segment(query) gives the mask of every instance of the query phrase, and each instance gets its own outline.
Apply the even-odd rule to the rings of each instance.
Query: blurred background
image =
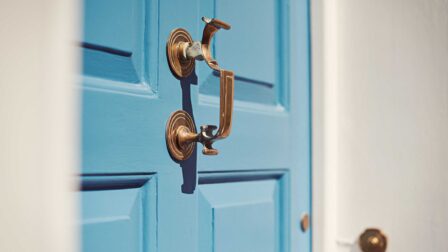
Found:
[[[351,251],[353,242],[366,227],[377,227],[388,235],[388,251],[448,251],[448,243],[444,237],[446,232],[444,227],[448,224],[448,194],[445,188],[448,178],[448,1],[397,0],[381,1],[348,0],[330,1],[312,1],[313,65],[313,178],[313,200],[314,222],[313,245],[315,251]]]

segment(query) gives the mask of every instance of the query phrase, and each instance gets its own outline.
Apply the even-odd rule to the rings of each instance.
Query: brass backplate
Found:
[[[170,154],[173,159],[181,161],[189,158],[192,154],[196,146],[196,142],[192,142],[181,146],[178,141],[178,131],[179,127],[184,126],[192,133],[196,134],[196,128],[192,118],[186,111],[178,110],[172,113],[167,122],[166,127],[166,143]]]
[[[167,42],[167,58],[170,68],[174,75],[178,78],[183,78],[189,76],[193,72],[195,65],[195,59],[184,59],[182,56],[182,50],[181,46],[185,43],[192,43],[193,41],[190,35],[186,30],[181,28],[177,28],[171,32]]]
[[[359,240],[359,244],[363,252],[385,252],[387,247],[387,237],[383,234],[381,230],[374,228],[371,228],[367,229],[360,235]]]

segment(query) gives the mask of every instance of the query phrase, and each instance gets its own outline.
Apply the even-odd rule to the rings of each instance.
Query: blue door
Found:
[[[82,251],[87,252],[277,252],[283,251],[309,252],[311,232],[306,227],[306,216],[311,210],[310,118],[309,9],[308,0],[162,0],[84,0],[84,30],[80,45],[83,57],[82,84],[82,184],[80,194],[82,202]],[[180,158],[171,150],[167,132],[169,118],[175,111],[182,110],[190,118],[194,129],[209,124],[219,125],[223,115],[221,108],[222,103],[221,72],[214,70],[203,61],[196,60],[190,74],[178,77],[170,62],[167,43],[173,30],[181,27],[201,46],[205,23],[200,19],[204,16],[217,18],[230,24],[232,29],[217,32],[209,48],[222,69],[233,71],[234,75],[227,78],[234,89],[233,104],[232,115],[230,136],[212,144],[219,151],[218,155],[203,155],[201,144],[191,145],[191,152]],[[201,51],[189,46],[190,55]],[[174,144],[183,147],[177,139]],[[194,141],[206,141],[197,137]]]

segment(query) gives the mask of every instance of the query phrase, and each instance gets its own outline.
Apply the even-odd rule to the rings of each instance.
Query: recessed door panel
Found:
[[[139,83],[138,69],[141,67],[142,60],[141,45],[143,45],[144,13],[144,0],[134,0],[130,1],[114,0],[86,0],[84,3],[84,20],[83,59],[84,74],[86,75],[133,83]]]
[[[229,140],[217,143],[222,154],[213,160],[203,158],[199,158],[207,169],[225,170],[227,166],[237,170],[260,169],[272,169],[276,167],[289,167],[287,157],[291,151],[292,141],[290,136],[296,129],[292,119],[295,112],[291,113],[290,106],[290,92],[293,85],[291,78],[297,76],[297,69],[291,68],[291,62],[296,62],[299,58],[295,55],[293,60],[291,50],[295,45],[290,44],[290,38],[295,36],[295,31],[289,24],[293,18],[289,14],[290,1],[286,0],[276,1],[272,0],[250,1],[210,1],[202,0],[200,8],[202,15],[213,15],[230,23],[233,27],[228,31],[223,31],[217,34],[214,40],[214,49],[215,57],[221,67],[235,71],[234,108],[232,130]],[[197,63],[199,82],[199,109],[198,124],[216,124],[219,104],[219,79],[216,73]]]
[[[249,81],[260,81],[270,85],[274,85],[276,81],[275,77],[276,73],[276,48],[278,36],[277,17],[277,0],[259,0],[255,3],[251,1],[227,0],[217,0],[215,8],[217,17],[226,20],[233,25],[231,33],[219,37],[216,41],[216,58],[220,58],[220,63],[224,66],[232,67],[240,76],[245,78]],[[250,18],[246,17],[250,12]],[[260,72],[256,69],[264,69]]]
[[[235,73],[235,99],[247,102],[253,102],[270,105],[282,104],[284,102],[281,96],[284,86],[284,71],[287,66],[284,62],[288,47],[283,46],[287,38],[284,12],[282,8],[284,1],[266,0],[255,1],[218,0],[216,1],[202,1],[201,10],[205,13],[209,13],[232,24],[232,31],[225,34],[217,34],[213,49],[215,57],[219,60],[221,66],[226,69],[232,69]],[[200,92],[207,95],[219,95],[218,79],[215,73],[208,73],[201,83]]]
[[[284,212],[284,207],[280,199],[285,188],[282,182],[282,175],[276,178],[267,174],[259,176],[255,173],[241,175],[237,173],[230,177],[222,174],[210,180],[206,180],[206,183],[199,186],[199,225],[200,252],[206,252],[211,251],[216,252],[237,251],[270,252],[279,251],[283,244],[280,230],[284,231],[283,220],[286,216]]]
[[[86,0],[84,3],[84,20],[85,24],[84,35],[84,41],[88,43],[102,46],[128,52],[132,52],[138,39],[138,30],[143,28],[143,8],[142,10],[144,0],[132,0],[128,1],[118,0]]]
[[[84,0],[84,15],[83,38],[81,42],[83,63],[83,74],[86,76],[105,79],[130,84],[135,84],[147,82],[154,83],[156,76],[156,71],[155,64],[157,52],[157,35],[158,28],[156,23],[158,15],[156,0],[132,0],[128,1],[118,0]],[[89,79],[88,84],[92,85],[99,84]],[[151,67],[146,64],[149,62],[153,62]],[[153,56],[151,61],[147,56]]]
[[[132,177],[121,178],[105,177],[88,177],[83,180],[83,191],[81,192],[82,210],[82,251],[87,252],[132,252],[155,251],[149,248],[155,247],[155,240],[149,237],[155,237],[154,229],[150,230],[150,225],[154,225],[155,209],[154,191],[155,187],[148,182],[148,178]]]

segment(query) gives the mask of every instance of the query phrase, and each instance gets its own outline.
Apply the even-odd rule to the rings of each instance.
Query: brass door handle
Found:
[[[387,247],[387,238],[383,233],[381,230],[374,228],[368,228],[360,235],[359,240],[359,245],[362,251],[365,252],[385,252]]]
[[[203,31],[202,41],[193,41],[190,35],[186,30],[179,28],[172,31],[167,43],[167,56],[169,65],[174,75],[179,78],[184,78],[188,76],[193,72],[195,65],[195,60],[204,60],[210,68],[220,73],[220,103],[219,128],[214,125],[204,125],[200,127],[200,132],[197,133],[193,120],[189,114],[185,111],[179,110],[172,113],[167,122],[166,129],[166,138],[167,146],[172,157],[177,160],[184,160],[191,156],[195,147],[197,142],[203,144],[203,148],[202,153],[206,155],[218,155],[218,150],[214,149],[212,145],[215,141],[223,139],[229,136],[231,130],[232,120],[234,88],[234,74],[232,71],[221,69],[216,60],[212,58],[210,47],[213,36],[219,29],[231,29],[230,25],[220,20],[203,17],[202,19],[206,24]],[[216,134],[212,133],[217,129]]]

